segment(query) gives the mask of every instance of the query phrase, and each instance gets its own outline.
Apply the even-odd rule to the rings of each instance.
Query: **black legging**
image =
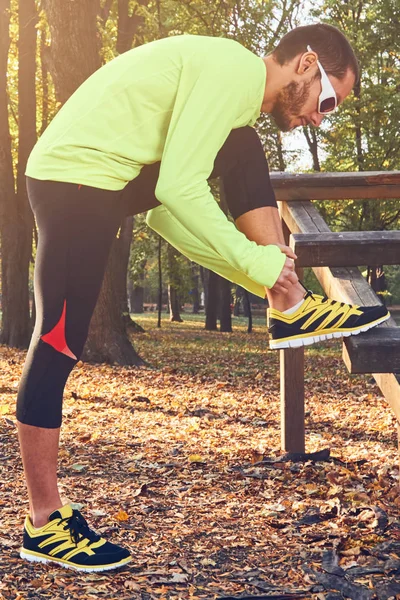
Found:
[[[26,178],[29,200],[38,228],[38,242],[34,278],[36,321],[19,387],[17,401],[17,418],[21,423],[48,428],[56,428],[61,425],[63,392],[68,376],[81,355],[88,333],[91,318],[99,295],[111,245],[125,216],[146,211],[160,204],[154,195],[161,163],[144,166],[139,176],[120,191],[110,191],[87,186]],[[233,130],[217,155],[211,177],[221,176],[229,210],[235,219],[253,209],[265,206],[277,206],[270,181],[267,162],[258,136],[254,129],[246,127]]]

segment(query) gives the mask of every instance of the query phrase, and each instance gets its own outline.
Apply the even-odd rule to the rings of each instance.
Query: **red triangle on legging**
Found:
[[[42,340],[52,346],[56,350],[76,360],[77,358],[68,347],[65,337],[65,328],[66,306],[66,301],[65,299],[64,304],[63,312],[59,321],[53,329],[48,333],[40,337]]]

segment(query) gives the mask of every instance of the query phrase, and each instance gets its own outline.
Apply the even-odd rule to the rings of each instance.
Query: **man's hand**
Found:
[[[284,265],[279,277],[272,288],[270,288],[271,292],[275,293],[286,294],[290,291],[291,287],[298,282],[298,278],[295,272],[294,260],[298,258],[297,257],[290,247],[278,243],[273,245],[275,245],[279,247],[282,253],[284,253],[287,257]]]

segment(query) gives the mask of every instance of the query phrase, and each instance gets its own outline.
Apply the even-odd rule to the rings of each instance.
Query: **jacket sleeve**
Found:
[[[191,260],[217,273],[223,277],[241,286],[250,292],[262,298],[265,298],[265,287],[253,281],[243,272],[235,269],[222,257],[214,250],[200,241],[194,236],[162,205],[149,211],[146,220],[147,224],[164,238],[184,255]]]
[[[247,125],[254,121],[254,116],[259,110],[262,98],[260,94],[261,69],[265,68],[262,61],[233,41],[225,55],[216,57],[209,55],[187,61],[183,67],[161,161],[160,173],[155,193],[157,198],[175,220],[203,246],[209,248],[213,255],[217,255],[231,267],[234,272],[240,272],[260,286],[272,287],[279,276],[286,258],[276,245],[261,246],[247,239],[226,217],[213,198],[207,180],[211,173],[216,155],[232,129]]]

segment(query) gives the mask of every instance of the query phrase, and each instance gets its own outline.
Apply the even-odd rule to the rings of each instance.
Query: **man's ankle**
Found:
[[[42,527],[47,524],[49,520],[48,518],[52,512],[56,511],[62,507],[62,502],[60,501],[55,503],[44,509],[34,510],[36,511],[30,510],[30,518],[34,528],[38,529]]]
[[[292,292],[288,298],[282,294],[269,294],[269,304],[270,308],[283,312],[290,309],[304,299],[304,292],[300,289]]]

